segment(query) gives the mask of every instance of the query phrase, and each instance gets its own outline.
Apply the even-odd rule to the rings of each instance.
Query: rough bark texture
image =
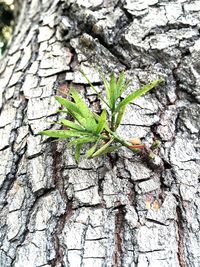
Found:
[[[25,0],[22,5],[19,20],[9,50],[1,62],[0,97],[0,233],[0,267],[68,266],[73,267],[127,266],[136,267],[200,267],[200,190],[199,183],[200,165],[199,147],[200,81],[200,1],[174,0],[128,0],[124,1],[106,0],[63,1],[59,0]],[[165,85],[142,98],[128,108],[125,118],[119,132],[124,138],[141,137],[147,145],[155,139],[160,139],[162,144],[152,165],[148,165],[139,157],[135,157],[125,149],[113,156],[90,160],[84,160],[77,166],[70,151],[66,149],[65,142],[47,142],[37,134],[41,130],[58,127],[50,122],[57,119],[56,110],[58,106],[54,99],[59,87],[67,93],[70,83],[77,84],[79,90],[95,111],[101,108],[95,96],[78,71],[81,66],[100,91],[102,87],[98,74],[92,66],[101,68],[106,72],[124,70],[132,80],[130,91],[136,89],[141,83],[150,81],[158,77],[164,77],[166,81]]]

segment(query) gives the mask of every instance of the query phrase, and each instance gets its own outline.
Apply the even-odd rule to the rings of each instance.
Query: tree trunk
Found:
[[[41,266],[98,267],[103,266],[160,267],[200,267],[200,215],[199,158],[200,70],[200,1],[130,0],[123,1],[105,0],[86,1],[60,0],[24,0],[12,40],[6,55],[1,62],[0,99],[0,220],[0,267],[37,267]],[[164,85],[138,100],[129,107],[119,132],[124,138],[140,137],[147,145],[158,139],[162,142],[151,164],[123,149],[114,155],[91,160],[83,159],[77,167],[70,149],[66,148],[65,142],[50,142],[37,134],[41,130],[58,127],[51,123],[57,119],[56,111],[58,107],[53,95],[67,93],[71,82],[75,85],[95,111],[101,108],[95,96],[78,71],[81,67],[100,91],[102,87],[97,70],[100,66],[104,73],[125,71],[127,76],[132,79],[130,91],[134,90],[142,83],[146,83],[158,77],[162,77],[166,80]]]

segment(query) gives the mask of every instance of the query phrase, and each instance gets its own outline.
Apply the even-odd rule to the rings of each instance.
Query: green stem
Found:
[[[97,136],[101,138],[100,139],[104,140],[105,141],[111,140],[109,139],[111,138],[104,135],[101,134]]]
[[[119,142],[121,144],[126,147],[133,152],[136,153],[138,152],[138,149],[134,148],[131,148],[132,144],[124,140],[120,137],[114,132],[110,131],[112,132],[110,132],[113,137],[115,141]]]
[[[112,113],[111,120],[111,131],[115,131],[115,115],[116,114]]]
[[[102,101],[103,102],[107,105],[108,108],[110,108],[110,106],[108,104],[103,98],[93,85],[90,81],[86,75],[83,71],[84,70],[80,70],[80,71],[89,84],[90,86],[95,92]]]

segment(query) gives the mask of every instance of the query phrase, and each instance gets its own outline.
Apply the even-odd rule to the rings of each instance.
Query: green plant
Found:
[[[64,112],[70,115],[71,120],[66,119],[62,119],[58,122],[68,129],[56,130],[47,130],[40,132],[40,134],[61,139],[70,139],[69,145],[75,145],[75,157],[76,161],[79,161],[82,146],[86,144],[92,144],[88,151],[86,153],[87,158],[99,156],[117,150],[123,145],[135,153],[136,153],[145,147],[141,144],[133,144],[123,139],[115,132],[121,123],[125,112],[126,107],[128,104],[149,91],[162,82],[163,81],[159,79],[143,86],[130,94],[123,99],[121,97],[122,95],[128,87],[130,81],[126,79],[124,72],[120,74],[118,80],[112,72],[109,82],[102,74],[102,78],[106,92],[106,99],[97,91],[86,75],[82,72],[83,75],[91,87],[98,96],[101,101],[106,105],[106,109],[99,115],[91,111],[79,94],[72,86],[70,90],[70,94],[73,102],[60,96],[56,96],[56,100],[65,108],[58,112]]]
[[[12,32],[14,15],[13,16],[13,11],[11,5],[13,6],[13,2],[12,4],[7,4],[7,2],[3,0],[0,0],[0,57],[2,53],[3,54],[6,48],[7,43],[11,36]]]

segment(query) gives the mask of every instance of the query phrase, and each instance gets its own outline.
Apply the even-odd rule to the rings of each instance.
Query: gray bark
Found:
[[[1,63],[0,96],[0,222],[0,267],[68,266],[73,267],[86,266],[177,267],[200,267],[200,195],[199,178],[200,170],[199,161],[200,65],[200,1],[130,0],[116,2],[112,0],[78,1],[48,0],[25,0],[22,5],[19,19],[8,51]],[[165,84],[137,101],[129,107],[119,133],[125,138],[140,137],[147,145],[160,138],[162,145],[151,165],[124,149],[113,156],[90,160],[82,160],[77,167],[71,151],[66,149],[65,142],[48,142],[37,133],[41,130],[58,127],[51,123],[57,119],[56,110],[58,106],[54,99],[54,94],[60,94],[59,87],[67,93],[70,83],[77,84],[78,89],[94,110],[102,109],[88,85],[78,72],[81,67],[99,89],[102,88],[96,68],[100,66],[105,72],[124,70],[132,80],[130,91],[134,90],[142,83],[146,83],[158,77],[165,77]]]

